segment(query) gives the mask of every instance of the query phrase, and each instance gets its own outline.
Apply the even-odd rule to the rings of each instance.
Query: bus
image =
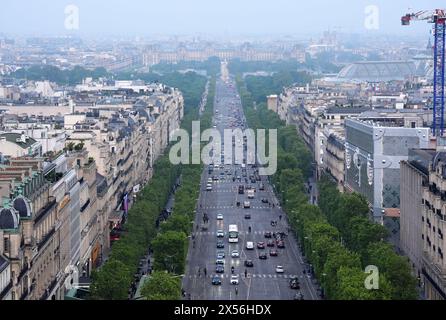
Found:
[[[237,243],[238,241],[238,229],[237,225],[233,224],[232,224],[230,225],[229,226],[229,233],[228,231],[229,237],[229,243]]]

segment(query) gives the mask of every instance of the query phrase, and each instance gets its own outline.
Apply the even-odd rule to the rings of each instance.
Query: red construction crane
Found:
[[[444,76],[445,72],[445,40],[446,18],[446,10],[442,9],[437,9],[429,11],[420,11],[416,13],[411,13],[407,14],[401,18],[402,25],[409,25],[411,21],[425,20],[429,23],[434,23],[434,58],[433,101],[433,118],[432,131],[435,136],[442,136],[444,131],[444,110],[445,96],[444,92],[445,84]]]

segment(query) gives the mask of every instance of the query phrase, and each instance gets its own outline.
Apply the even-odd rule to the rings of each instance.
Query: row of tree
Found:
[[[297,84],[301,85],[306,83],[311,80],[311,76],[307,72],[303,71],[287,70],[283,70],[273,74],[270,76],[246,76],[245,81],[247,89],[251,92],[253,99],[258,103],[262,102],[266,102],[266,96],[272,94],[280,94],[283,88],[289,86],[293,84]]]
[[[47,65],[37,65],[26,68],[23,68],[16,71],[10,75],[13,78],[20,79],[24,79],[38,81],[48,80],[62,85],[73,85],[81,83],[84,78],[91,77],[95,79],[100,77],[104,77],[110,75],[105,68],[97,68],[93,70],[86,69],[82,67],[77,66],[71,69],[62,70],[55,66]]]
[[[175,193],[175,200],[172,214],[168,219],[160,224],[159,234],[152,240],[151,244],[154,254],[154,268],[156,271],[151,276],[142,289],[142,295],[150,300],[175,300],[180,298],[181,292],[181,281],[180,276],[185,270],[187,251],[189,240],[188,236],[192,230],[197,200],[200,190],[200,183],[203,165],[187,165],[181,166],[181,184]],[[200,118],[203,130],[209,127],[211,123],[213,102],[215,91],[215,79],[211,79],[205,111]],[[189,112],[182,125],[190,132],[189,121],[198,118],[197,110],[193,112]]]
[[[120,300],[128,298],[128,291],[137,272],[140,260],[146,253],[151,242],[157,235],[156,223],[167,201],[172,188],[180,173],[180,167],[172,165],[169,160],[167,154],[156,162],[154,169],[155,173],[151,180],[138,195],[137,199],[128,212],[128,219],[123,227],[124,231],[119,241],[114,242],[109,258],[103,266],[92,274],[91,295],[91,299]]]
[[[320,180],[319,187],[320,193],[319,202],[319,206],[329,222],[338,229],[341,237],[345,246],[359,255],[361,262],[363,266],[373,265],[377,266],[381,276],[383,275],[389,282],[391,286],[391,299],[416,299],[417,295],[416,284],[416,280],[411,274],[410,266],[406,258],[396,254],[392,246],[384,241],[387,237],[388,233],[387,229],[381,225],[371,222],[369,218],[369,208],[366,199],[357,193],[349,194],[340,193],[333,182],[327,178]]]
[[[129,211],[127,222],[123,227],[124,232],[120,240],[113,245],[109,258],[103,266],[92,274],[91,299],[120,300],[128,298],[128,291],[134,279],[134,275],[137,271],[141,257],[145,255],[150,245],[153,247],[155,258],[155,270],[181,271],[184,265],[184,254],[186,239],[185,233],[171,233],[170,226],[177,225],[177,214],[172,215],[174,220],[161,225],[161,234],[156,226],[161,213],[164,208],[173,187],[181,174],[185,177],[184,182],[187,187],[190,168],[174,165],[169,161],[168,152],[156,161],[154,168],[154,176],[138,195],[137,199]],[[199,101],[206,82],[205,77],[204,80],[195,82],[192,98],[185,100],[185,115],[181,126],[187,130],[187,123],[198,117],[198,107],[193,108],[189,103]],[[164,250],[164,246],[160,249],[159,243],[163,240],[163,237],[168,239],[168,246],[181,245],[180,255],[172,255],[169,261],[159,254]],[[179,192],[179,202],[181,206],[181,196],[184,185]],[[160,292],[155,291],[153,295],[159,298]],[[180,90],[184,89],[179,85]],[[188,226],[190,220],[188,217]]]
[[[295,128],[287,126],[272,112],[267,110],[265,104],[259,104],[254,111],[252,96],[244,83],[239,78],[238,87],[249,126],[253,128],[278,128],[278,168],[276,173],[271,179],[287,213],[291,227],[298,237],[303,251],[311,264],[313,273],[320,281],[326,298],[331,299],[416,299],[415,281],[411,276],[409,267],[405,259],[395,254],[391,246],[385,242],[386,230],[381,226],[370,222],[367,217],[368,205],[364,198],[357,194],[340,194],[335,187],[324,179],[320,186],[320,207],[308,204],[308,197],[304,185],[312,171],[312,155],[297,134]],[[378,273],[365,273],[368,265],[376,265]]]

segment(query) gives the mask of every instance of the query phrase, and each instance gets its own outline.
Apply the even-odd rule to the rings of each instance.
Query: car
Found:
[[[224,237],[224,231],[222,230],[217,230],[217,234],[216,232],[217,237],[221,238]]]
[[[264,184],[262,182],[259,186],[259,190],[263,191],[265,188]]]
[[[284,241],[278,241],[277,243],[277,247],[280,248],[285,248],[285,246]]]
[[[208,180],[208,184],[212,183],[213,181],[211,177],[209,178],[208,178],[207,182]]]
[[[230,283],[234,285],[238,285],[239,283],[239,276],[237,275],[231,275],[231,278]]]
[[[244,206],[243,204],[244,208],[248,209],[246,208],[250,208],[250,202],[248,201],[244,201]]]
[[[264,260],[268,259],[267,258],[267,254],[263,252],[264,253],[260,253],[259,255],[259,259]]]
[[[246,249],[249,250],[253,250],[254,248],[254,243],[252,241],[248,241],[246,244]]]
[[[212,278],[212,285],[221,285],[221,278],[219,276],[215,275]]]
[[[275,269],[276,273],[284,273],[284,269],[283,266],[279,265],[275,267],[277,268]]]
[[[294,290],[300,289],[300,286],[299,281],[297,277],[294,277],[290,279],[289,284],[291,289],[296,289]]]
[[[208,184],[206,187],[206,191],[212,191],[213,187],[212,189],[212,185]]]
[[[268,231],[264,233],[264,237],[267,238],[272,238],[272,233]]]
[[[261,201],[263,203],[269,203],[269,200],[266,198],[262,198]]]
[[[260,249],[265,249],[265,243],[263,242],[258,242],[257,244],[257,248]]]
[[[220,249],[223,248],[224,248],[224,244],[223,241],[218,241],[216,245],[216,247]]]
[[[278,256],[278,252],[275,250],[270,250],[269,255],[272,256]]]
[[[244,264],[246,268],[247,267],[253,267],[253,261],[251,260],[245,260]]]
[[[296,300],[304,300],[304,296],[300,291],[294,295],[293,299]]]
[[[216,264],[217,265],[224,265],[225,264],[225,260],[223,259],[218,259],[217,257]]]
[[[218,181],[219,180],[218,176],[213,176],[212,180],[213,178],[213,181]]]
[[[217,274],[218,273],[224,273],[224,266],[222,265],[217,265],[215,270]]]
[[[270,247],[274,247],[275,245],[274,241],[271,239],[267,241],[267,246]]]
[[[248,213],[247,212],[244,216],[245,219],[251,219],[251,215]]]
[[[223,214],[217,214],[217,220],[223,220]]]
[[[234,258],[239,258],[240,256],[240,254],[238,250],[233,250],[231,253],[231,257]]]
[[[223,259],[225,258],[225,254],[224,251],[218,251],[217,254],[217,259]]]

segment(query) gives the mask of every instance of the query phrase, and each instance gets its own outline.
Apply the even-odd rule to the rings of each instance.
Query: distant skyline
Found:
[[[248,34],[252,35],[269,34],[295,34],[301,36],[319,34],[328,29],[347,33],[427,36],[431,27],[427,22],[419,21],[408,27],[401,26],[400,17],[409,11],[416,11],[424,9],[446,8],[446,2],[438,0],[375,0],[315,0],[311,1],[291,0],[171,0],[167,1],[137,0],[26,0],[7,0],[2,2],[0,13],[0,32],[10,35],[44,36],[75,35],[83,37],[115,36],[139,36],[185,34],[213,34],[225,36]],[[64,11],[67,5],[72,5],[79,7],[79,30],[66,30],[65,25],[67,16]]]

